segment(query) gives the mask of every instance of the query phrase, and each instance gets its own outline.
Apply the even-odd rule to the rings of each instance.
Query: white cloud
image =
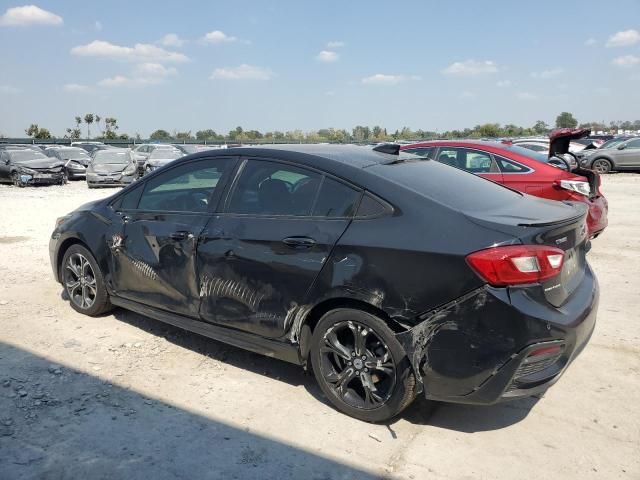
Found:
[[[113,77],[106,78],[98,82],[99,87],[115,88],[120,87],[141,87],[160,84],[164,82],[169,77],[177,75],[177,70],[172,67],[167,67],[158,63],[145,63],[136,66],[130,76],[121,75],[117,75]]]
[[[640,57],[632,55],[624,55],[626,56],[617,57],[611,62],[618,67],[629,68],[640,64]]]
[[[0,94],[3,94],[12,95],[20,93],[22,91],[18,88],[10,85],[0,85]]]
[[[216,68],[210,76],[211,79],[234,80],[268,80],[273,77],[273,73],[271,70],[255,66],[244,64],[234,67],[228,67]]]
[[[607,47],[620,47],[631,46],[637,43],[640,43],[640,31],[632,29],[628,30],[622,31],[616,33],[609,38],[606,44]]]
[[[467,76],[475,76],[485,74],[492,74],[497,72],[498,68],[495,62],[486,60],[486,61],[467,60],[462,62],[454,62],[441,72],[448,75]]]
[[[64,91],[71,93],[85,93],[91,91],[91,87],[85,85],[73,83],[69,83],[71,84],[65,84],[63,87]]]
[[[63,24],[63,18],[51,12],[42,9],[34,5],[26,5],[18,7],[8,8],[4,14],[0,18],[0,26],[18,26],[41,25],[59,25]]]
[[[133,47],[119,46],[106,41],[96,40],[88,44],[71,48],[71,54],[79,56],[108,58],[110,59],[137,62],[145,62],[178,63],[190,61],[188,57],[181,53],[168,51],[160,47],[149,44],[137,44]]]
[[[173,47],[178,48],[183,46],[185,42],[184,40],[180,38],[177,34],[173,33],[169,33],[164,35],[162,39],[158,42],[162,45],[166,47]]]
[[[327,48],[331,49],[340,48],[345,46],[345,42],[341,41],[329,41],[327,44]]]
[[[538,95],[528,92],[520,92],[516,94],[516,97],[520,100],[530,101],[538,99]]]
[[[322,50],[316,57],[317,60],[321,62],[328,63],[336,62],[339,58],[339,56],[335,51]]]
[[[219,30],[215,30],[205,34],[202,40],[206,43],[216,44],[227,43],[232,43],[238,40],[236,36],[230,36]]]
[[[501,88],[506,88],[512,86],[512,82],[509,80],[501,80],[496,83],[496,87],[497,86]]]
[[[588,38],[584,43],[585,46],[593,46],[597,44],[597,40],[594,38]]]
[[[102,31],[103,27],[102,23],[100,21],[96,21],[94,25],[95,30],[98,31]]]
[[[532,78],[543,79],[550,79],[562,74],[565,71],[561,68],[555,68],[547,70],[546,70],[539,72],[535,72],[531,73]]]

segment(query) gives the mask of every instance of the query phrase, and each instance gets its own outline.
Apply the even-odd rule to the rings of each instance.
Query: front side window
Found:
[[[138,204],[138,210],[197,212],[207,212],[222,185],[220,181],[225,172],[229,170],[232,159],[217,159],[185,164],[169,170],[150,179],[146,183]]]
[[[259,160],[248,160],[244,166],[229,202],[227,212],[239,214],[306,216],[310,215],[323,176],[318,173],[286,164],[276,162]]]

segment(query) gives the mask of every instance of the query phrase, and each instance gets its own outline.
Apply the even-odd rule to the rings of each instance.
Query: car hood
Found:
[[[123,172],[122,171],[129,165],[120,163],[116,164],[110,164],[90,164],[88,171],[94,173],[102,173],[106,174]]]
[[[40,160],[33,160],[21,162],[13,162],[15,166],[28,168],[33,169],[43,169],[56,168],[64,165],[64,162],[58,160],[46,159]]]
[[[591,134],[591,129],[585,129],[559,128],[552,131],[549,135],[550,142],[549,147],[549,153],[548,151],[549,158],[569,153],[570,150],[571,140],[579,139],[587,136]]]

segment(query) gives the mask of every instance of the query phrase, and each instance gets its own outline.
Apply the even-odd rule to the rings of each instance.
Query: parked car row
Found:
[[[542,393],[559,379],[588,342],[595,325],[599,293],[597,280],[587,261],[591,235],[604,225],[595,217],[587,227],[592,208],[606,208],[595,172],[571,172],[566,160],[535,159],[522,147],[494,142],[429,142],[407,146],[300,145],[234,148],[188,155],[153,171],[109,197],[86,204],[58,220],[48,245],[53,272],[75,311],[96,317],[118,306],[239,347],[291,362],[312,370],[323,393],[338,410],[364,421],[381,422],[396,416],[420,394],[430,400],[483,405]],[[138,164],[131,158],[121,162],[133,173]],[[567,135],[551,139],[564,145]]]

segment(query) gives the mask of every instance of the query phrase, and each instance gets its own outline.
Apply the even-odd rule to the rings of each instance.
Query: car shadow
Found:
[[[315,451],[315,446],[298,447],[284,441],[253,432],[250,427],[243,428],[226,421],[193,412],[162,399],[149,398],[130,388],[123,388],[69,366],[53,364],[48,360],[23,349],[0,342],[0,476],[4,479],[33,478],[69,479],[74,478],[93,479],[112,478],[169,480],[177,478],[238,479],[267,478],[290,479],[353,479],[372,480],[384,477],[379,474],[346,464]]]
[[[162,337],[175,345],[244,370],[295,386],[303,386],[314,399],[325,404],[330,404],[317,384],[311,371],[306,372],[302,367],[287,362],[253,353],[150,318],[118,307],[112,314],[119,320],[153,335]],[[413,403],[397,417],[387,422],[383,422],[393,433],[392,426],[401,419],[416,425],[428,425],[467,433],[502,429],[523,420],[538,402],[539,397],[530,397],[489,406],[478,406],[427,401],[420,393]]]

